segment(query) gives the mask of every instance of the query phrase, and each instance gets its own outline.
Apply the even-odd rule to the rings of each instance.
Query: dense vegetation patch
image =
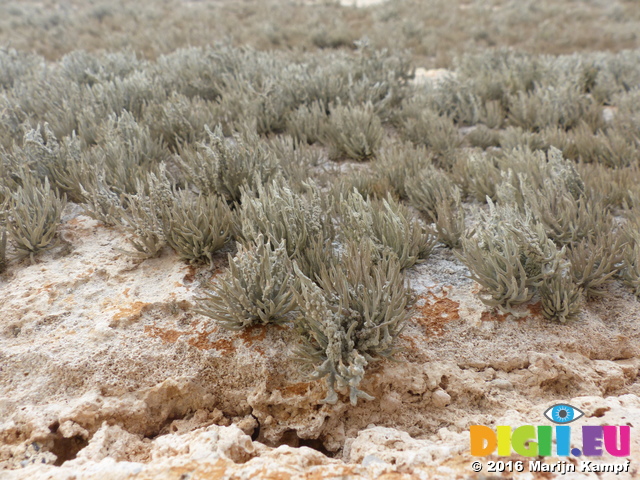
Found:
[[[314,33],[311,50],[259,50],[225,44],[154,51],[154,55],[143,56],[112,48],[107,54],[71,50],[53,62],[22,50],[0,49],[0,271],[8,268],[18,276],[23,256],[37,262],[39,253],[57,247],[57,230],[66,201],[81,205],[85,213],[126,234],[130,245],[126,252],[142,261],[172,249],[180,258],[195,265],[211,264],[225,247],[230,267],[201,294],[198,311],[233,331],[256,324],[291,323],[300,335],[299,359],[315,378],[327,378],[327,402],[337,402],[339,393],[348,394],[352,403],[369,395],[359,388],[369,363],[392,355],[412,298],[403,271],[428,260],[435,248],[452,249],[482,289],[479,296],[488,306],[518,315],[519,305],[539,300],[545,318],[562,322],[579,320],[581,309],[595,297],[606,295],[609,282],[620,281],[635,294],[640,295],[640,52],[636,50],[551,56],[501,48],[460,55],[438,80],[414,82],[416,54],[396,47],[417,47],[410,21],[397,45],[384,44],[374,30],[373,41],[358,41],[337,28]],[[398,1],[399,7],[386,6],[360,12],[334,7],[341,15],[380,16],[375,27],[397,25],[388,15],[413,3]],[[119,10],[81,11],[109,23],[122,14]],[[16,31],[30,31],[28,25],[18,23]]]

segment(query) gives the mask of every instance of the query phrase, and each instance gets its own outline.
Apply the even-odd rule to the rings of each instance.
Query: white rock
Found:
[[[441,408],[447,406],[451,401],[451,397],[445,390],[439,389],[432,393],[432,402],[436,407]]]

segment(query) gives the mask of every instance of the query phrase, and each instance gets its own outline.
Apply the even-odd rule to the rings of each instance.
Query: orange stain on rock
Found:
[[[206,331],[202,332],[194,330],[190,331],[182,331],[171,329],[165,329],[152,325],[146,325],[143,330],[148,336],[161,339],[164,343],[176,343],[180,337],[189,337],[186,342],[190,345],[201,350],[209,350],[214,349],[222,352],[225,354],[231,354],[235,352],[235,348],[232,340],[226,339],[222,339],[212,342],[208,338],[211,332]]]
[[[120,311],[113,316],[113,321],[117,322],[121,320],[126,319],[134,321],[139,319],[144,311],[150,304],[145,302],[135,301],[131,305],[121,308]]]
[[[442,295],[438,296],[431,292],[417,298],[417,304],[425,301],[421,306],[416,305],[414,308],[419,314],[413,317],[416,322],[425,328],[425,333],[435,336],[440,336],[444,334],[444,325],[451,321],[455,321],[460,319],[459,310],[460,303],[452,300],[446,296],[447,291],[443,291]]]
[[[201,350],[207,350],[214,349],[225,354],[231,354],[235,352],[235,348],[232,340],[226,339],[221,339],[213,342],[209,341],[208,337],[211,332],[195,332],[193,337],[188,340],[189,344]]]
[[[246,346],[251,346],[255,341],[259,342],[263,341],[266,337],[267,329],[265,325],[254,325],[243,329],[239,335],[241,339]]]
[[[145,334],[152,337],[159,338],[166,343],[175,343],[179,337],[186,333],[175,330],[166,329],[162,329],[153,325],[145,325],[144,330]]]
[[[302,382],[286,386],[283,391],[285,392],[285,396],[305,396],[310,390],[313,384],[314,383],[308,382]]]
[[[481,321],[495,321],[502,322],[506,320],[508,318],[509,314],[505,314],[493,313],[489,311],[484,311],[481,315]]]
[[[536,302],[538,303],[528,305],[527,307],[529,311],[532,315],[541,316],[542,314],[542,307],[541,302]]]

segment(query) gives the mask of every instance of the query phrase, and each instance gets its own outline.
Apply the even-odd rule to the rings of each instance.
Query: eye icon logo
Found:
[[[545,417],[555,423],[560,424],[567,424],[572,422],[582,417],[585,414],[577,408],[567,404],[557,404],[547,409],[544,413]]]

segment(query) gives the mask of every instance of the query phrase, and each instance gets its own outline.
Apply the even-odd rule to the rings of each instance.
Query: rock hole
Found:
[[[60,434],[56,434],[53,439],[53,444],[51,451],[57,458],[53,465],[58,466],[63,465],[66,461],[75,459],[79,451],[88,445],[89,441],[78,435],[73,437],[67,438],[62,437]]]
[[[308,439],[300,438],[295,430],[288,430],[281,436],[280,440],[276,446],[287,445],[294,448],[307,447],[315,450],[330,458],[335,456],[335,452],[328,451],[320,439]]]
[[[251,415],[255,420],[257,424],[256,428],[254,430],[251,435],[251,440],[253,441],[257,441],[260,436],[261,430],[261,424],[258,418],[252,413],[251,414]]]

